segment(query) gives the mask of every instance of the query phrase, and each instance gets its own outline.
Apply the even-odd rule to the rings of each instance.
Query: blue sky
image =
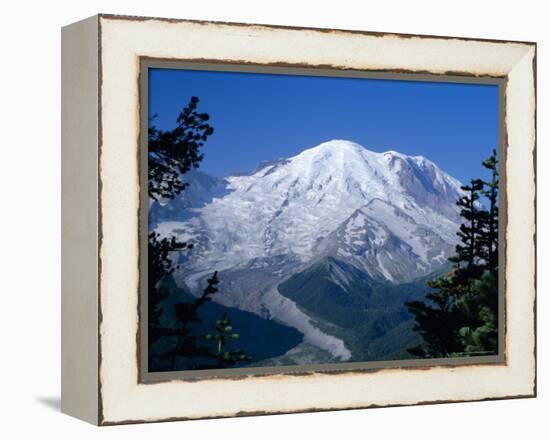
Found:
[[[498,89],[496,85],[479,85],[388,80],[315,77],[288,75],[237,73],[171,69],[149,69],[149,115],[157,114],[155,124],[158,128],[169,129],[173,127],[179,111],[188,103],[191,96],[200,97],[199,110],[210,114],[215,131],[203,148],[205,158],[199,167],[203,171],[219,177],[236,172],[249,172],[262,160],[292,156],[307,148],[332,139],[346,139],[356,142],[373,151],[395,150],[409,155],[422,155],[432,160],[448,173],[465,183],[472,177],[481,177],[481,163],[498,144]]]

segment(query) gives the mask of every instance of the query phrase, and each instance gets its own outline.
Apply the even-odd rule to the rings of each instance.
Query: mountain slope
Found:
[[[459,212],[454,204],[460,194],[459,183],[425,158],[406,156],[396,152],[374,153],[354,143],[346,141],[331,141],[307,150],[289,159],[276,161],[273,165],[265,165],[252,175],[227,177],[225,181],[209,182],[214,190],[209,189],[203,197],[194,197],[194,205],[186,193],[184,201],[178,199],[164,207],[152,206],[152,219],[160,232],[182,234],[186,239],[193,238],[197,243],[189,269],[194,272],[209,268],[226,268],[246,264],[250,259],[280,255],[287,255],[305,262],[316,256],[316,247],[321,239],[335,230],[357,210],[376,200],[388,203],[410,216],[418,225],[433,230],[447,243],[454,244]],[[191,180],[190,193],[194,185],[205,187],[203,178],[197,183]],[[400,275],[396,273],[393,281],[401,281]]]
[[[196,245],[189,254],[172,257],[181,265],[174,273],[175,283],[197,294],[212,271],[219,271],[221,294],[217,301],[227,307],[234,307],[295,328],[304,335],[304,352],[309,362],[314,351],[317,358],[336,361],[354,359],[358,356],[396,355],[408,338],[414,337],[403,311],[406,292],[418,279],[440,269],[454,250],[460,218],[456,200],[461,196],[460,183],[424,157],[406,155],[393,151],[379,153],[370,151],[353,142],[334,140],[303,151],[296,156],[262,163],[251,174],[214,178],[196,170],[183,176],[190,185],[180,197],[166,203],[151,203],[150,227],[164,236],[173,236]],[[341,315],[364,322],[351,329],[334,321],[335,311],[341,309]],[[365,344],[349,334],[353,329],[370,344],[379,341],[380,347],[365,349]],[[307,275],[310,279],[307,289],[288,286]],[[345,295],[338,289],[347,283],[353,286]],[[394,309],[384,305],[384,301],[395,302]],[[426,291],[421,282],[415,292]],[[378,306],[373,308],[373,298],[379,298]],[[325,278],[330,267],[331,282]],[[387,342],[391,334],[395,343]],[[333,312],[330,319],[324,313]],[[380,296],[381,291],[392,294]]]
[[[401,209],[388,202],[377,199],[373,199],[365,206],[357,210],[336,229],[316,245],[316,252],[322,255],[332,255],[361,269],[377,280],[402,281],[409,281],[434,271],[445,262],[445,256],[452,252],[454,246],[445,240],[434,227],[425,222],[423,225]]]
[[[352,266],[331,257],[327,257],[319,260],[301,272],[294,275],[278,286],[279,292],[284,296],[295,301],[297,305],[309,315],[321,329],[341,338],[353,354],[351,360],[371,360],[397,357],[404,358],[409,356],[405,349],[418,342],[419,336],[412,331],[413,321],[404,303],[408,301],[424,299],[428,289],[426,282],[431,276],[396,286],[389,283],[378,282]]]
[[[202,346],[210,346],[204,338],[205,334],[212,333],[212,326],[225,313],[240,336],[238,340],[231,342],[230,349],[242,349],[251,357],[253,361],[243,361],[235,366],[247,366],[253,362],[260,362],[266,359],[282,355],[302,342],[303,338],[301,333],[295,329],[269,319],[264,319],[256,314],[244,311],[234,307],[228,307],[216,302],[206,302],[198,310],[199,321],[191,324],[192,333],[196,338],[198,344]],[[174,304],[191,301],[193,296],[184,289],[177,287],[170,277],[165,283],[165,287],[171,292],[170,298],[162,302],[162,324],[168,328],[173,328],[175,323]],[[162,360],[160,355],[171,348],[174,344],[174,340],[161,339],[150,347],[150,371],[161,371],[166,368],[166,361]],[[195,360],[188,360],[178,357],[176,369],[193,369]],[[210,359],[199,359],[202,364],[215,363]],[[214,350],[214,346],[209,347]]]

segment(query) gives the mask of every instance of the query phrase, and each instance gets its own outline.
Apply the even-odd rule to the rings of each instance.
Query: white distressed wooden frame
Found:
[[[352,32],[100,15],[65,27],[62,34],[63,109],[62,114],[63,188],[62,411],[92,423],[103,425],[124,423],[308,411],[536,396],[535,303],[535,147],[535,72],[536,46],[531,43]],[[139,127],[139,98],[138,79],[141,57],[164,59],[303,66],[380,71],[506,77],[506,193],[508,213],[505,286],[506,364],[444,367],[388,369],[333,374],[277,375],[239,379],[226,378],[141,384],[138,378],[138,291]]]

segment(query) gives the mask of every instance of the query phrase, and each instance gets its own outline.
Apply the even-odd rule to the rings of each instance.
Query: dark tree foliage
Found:
[[[482,256],[482,250],[479,239],[483,226],[484,215],[482,210],[478,205],[479,196],[480,192],[483,188],[483,181],[479,179],[472,179],[470,185],[461,186],[461,189],[467,193],[457,201],[457,205],[461,208],[460,214],[464,220],[457,234],[461,241],[456,247],[456,255],[448,259],[457,265],[457,269],[454,276],[464,281],[477,278],[480,274],[482,267],[477,264]]]
[[[475,280],[471,295],[470,293],[461,304],[464,307],[462,311],[470,316],[470,325],[463,325],[458,332],[462,340],[463,347],[464,352],[468,354],[497,354],[498,346],[498,278],[497,274],[491,271],[485,271],[479,280]]]
[[[494,354],[498,353],[498,165],[495,149],[492,154],[482,165],[491,171],[491,180],[486,182],[480,179],[473,179],[470,184],[462,187],[466,194],[458,200],[457,205],[461,207],[460,215],[464,219],[457,234],[461,241],[456,247],[456,254],[448,260],[454,265],[449,274],[427,283],[432,290],[426,297],[427,302],[415,301],[406,304],[415,319],[415,330],[422,336],[423,342],[407,351],[418,357],[449,357]],[[487,197],[488,209],[484,209],[479,201],[481,196]]]
[[[495,149],[492,154],[488,159],[483,162],[483,166],[491,172],[491,181],[483,182],[484,186],[482,192],[489,202],[489,210],[483,211],[484,219],[484,228],[481,232],[480,237],[482,244],[483,253],[481,257],[486,263],[486,269],[493,271],[498,267],[498,220],[499,216],[498,201],[499,176],[498,173],[498,163]]]
[[[452,272],[438,279],[428,282],[428,286],[435,290],[426,296],[429,302],[413,301],[406,304],[416,321],[414,329],[423,337],[423,343],[408,350],[413,355],[419,357],[441,357],[462,351],[462,344],[456,329],[460,327],[461,318],[455,306],[455,285]]]
[[[162,357],[170,361],[170,370],[175,370],[177,359],[181,357],[188,359],[193,358],[201,358],[211,356],[209,348],[198,343],[196,337],[193,333],[191,327],[193,323],[201,323],[200,319],[198,315],[198,309],[205,303],[211,301],[211,296],[218,292],[217,286],[219,282],[216,271],[207,281],[207,285],[200,296],[189,302],[180,303],[175,305],[175,317],[176,323],[175,328],[170,330],[169,336],[173,336],[175,342],[172,348],[165,352]],[[201,368],[206,368],[209,366],[205,366]]]
[[[225,350],[228,343],[234,340],[238,340],[241,336],[237,333],[233,333],[233,328],[229,319],[224,312],[222,318],[216,321],[215,325],[211,327],[216,333],[204,335],[207,341],[213,341],[216,346],[212,356],[216,361],[216,368],[224,368],[233,366],[239,362],[252,360],[252,358],[245,353],[244,350]]]
[[[152,231],[148,236],[148,309],[149,341],[151,344],[167,333],[162,327],[160,321],[162,311],[161,306],[161,302],[168,297],[168,293],[163,285],[163,281],[172,274],[176,267],[171,260],[171,254],[177,252],[181,252],[187,249],[192,249],[193,245],[180,242],[177,241],[175,237],[161,239],[158,233]]]
[[[199,99],[193,96],[189,103],[180,113],[176,121],[177,125],[174,129],[165,131],[150,125],[148,132],[148,173],[149,185],[148,190],[150,198],[156,201],[173,198],[184,190],[187,185],[180,177],[192,168],[196,168],[203,159],[200,149],[214,130],[208,123],[209,117],[208,113],[201,113],[197,111]]]
[[[155,369],[167,369],[172,371],[177,368],[178,359],[183,359],[194,368],[222,368],[236,363],[235,359],[246,360],[251,359],[241,351],[226,352],[212,351],[204,341],[198,341],[192,327],[201,323],[199,312],[200,307],[211,300],[212,296],[218,292],[218,277],[216,271],[207,281],[207,285],[200,296],[191,300],[173,305],[174,322],[163,322],[163,302],[171,295],[166,282],[178,266],[173,262],[178,260],[180,253],[192,250],[193,244],[178,241],[175,237],[163,238],[156,232],[151,232],[148,236],[148,328],[149,345],[157,343],[164,348],[160,354],[155,353],[152,359],[150,350],[150,365],[155,364]],[[172,199],[186,189],[188,185],[181,177],[192,168],[197,168],[204,157],[200,150],[214,129],[207,123],[210,115],[197,112],[198,98],[192,97],[189,103],[179,114],[176,127],[172,130],[164,131],[150,125],[148,138],[149,150],[148,154],[149,180],[148,192],[151,199],[157,201]]]
[[[197,336],[197,324],[201,324],[202,320],[199,315],[200,307],[212,300],[212,296],[219,291],[218,287],[219,281],[217,271],[207,281],[207,285],[199,296],[191,300],[174,305],[175,323],[171,326],[159,326],[158,334],[169,342],[169,347],[159,356],[163,363],[162,369],[173,371],[178,368],[178,360],[182,360],[183,364],[194,369],[201,369],[224,368],[235,365],[239,362],[250,361],[251,357],[247,356],[244,350],[223,350],[227,341],[239,339],[238,333],[226,334],[232,330],[228,317],[225,313],[222,320],[218,320],[213,327],[218,332],[213,338],[219,341],[217,348],[213,350],[205,341]],[[206,341],[210,340],[213,336],[207,335]]]

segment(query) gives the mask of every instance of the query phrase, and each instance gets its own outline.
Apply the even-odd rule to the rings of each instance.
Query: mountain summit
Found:
[[[213,271],[219,271],[222,293],[216,300],[224,305],[239,308],[294,327],[304,334],[305,342],[330,353],[334,358],[347,359],[352,355],[342,341],[319,330],[294,301],[282,295],[279,287],[292,278],[292,292],[296,292],[296,280],[309,279],[314,275],[324,278],[310,285],[361,285],[381,283],[397,284],[411,281],[440,269],[454,249],[460,219],[456,201],[461,196],[460,183],[424,157],[406,155],[393,151],[381,153],[370,151],[356,143],[343,140],[333,140],[305,150],[295,156],[263,163],[249,175],[237,175],[219,179],[194,170],[183,177],[191,184],[180,197],[165,204],[153,203],[150,208],[150,227],[163,235],[173,235],[184,241],[192,241],[195,245],[188,257],[180,257],[183,264],[174,274],[175,281],[181,287],[196,294]],[[322,291],[339,291],[333,286]]]
[[[355,143],[343,140],[333,140],[305,150],[296,156],[266,165],[250,175],[229,176],[223,182],[196,172],[190,183],[189,192],[196,195],[170,214],[169,218],[157,214],[152,217],[168,220],[155,225],[160,232],[179,234],[185,239],[193,238],[197,245],[186,267],[225,269],[245,265],[253,259],[279,256],[305,263],[328,252],[350,261],[376,278],[385,278],[391,281],[403,281],[428,273],[443,262],[454,244],[459,217],[455,202],[460,195],[460,183],[437,167],[434,163],[421,156],[409,156],[392,151],[380,153],[370,151]],[[402,267],[388,261],[392,252],[400,257]],[[199,196],[193,192],[194,182],[203,191]],[[405,247],[410,257],[408,262],[403,261]],[[377,254],[384,248],[388,257]],[[212,194],[207,194],[210,187],[214,189]],[[396,249],[390,250],[389,243]]]

